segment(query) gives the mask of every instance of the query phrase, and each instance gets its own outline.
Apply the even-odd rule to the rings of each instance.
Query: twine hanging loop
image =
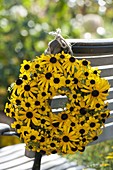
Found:
[[[55,36],[55,39],[50,42],[49,42],[47,50],[45,50],[45,54],[54,54],[61,53],[63,51],[66,53],[70,53],[68,54],[73,55],[72,48],[71,50],[71,45],[68,43],[66,41],[62,36],[61,34],[61,30],[59,29],[57,29],[56,32],[51,32],[48,34]]]

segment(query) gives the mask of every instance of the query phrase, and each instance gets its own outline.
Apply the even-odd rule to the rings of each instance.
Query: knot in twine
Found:
[[[62,36],[61,34],[61,30],[59,29],[57,29],[56,32],[51,32],[48,34],[55,36],[55,39],[50,42],[49,42],[47,50],[45,50],[45,54],[57,54],[62,52],[63,51],[66,53],[70,53],[68,54],[73,55],[72,48],[71,50],[71,45],[68,43],[66,41]]]

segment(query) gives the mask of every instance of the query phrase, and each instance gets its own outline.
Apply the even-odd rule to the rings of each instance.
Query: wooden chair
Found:
[[[73,54],[79,59],[85,58],[91,61],[91,65],[95,67],[97,66],[101,71],[102,69],[101,76],[106,78],[109,82],[111,86],[109,91],[109,95],[107,100],[109,104],[108,108],[110,109],[110,116],[106,122],[105,123],[105,127],[103,130],[103,132],[96,141],[95,141],[90,144],[95,144],[104,141],[108,140],[113,139],[113,87],[113,39],[96,39],[94,40],[70,39],[66,42],[70,42],[72,47]],[[9,146],[1,149],[0,152],[0,170],[21,170],[19,169],[25,170],[32,169],[34,158],[27,158],[24,154],[24,148],[25,144],[16,144],[18,145]],[[42,170],[46,170],[46,169],[50,170],[54,170],[59,169],[64,170],[73,169],[77,167],[76,163],[69,163],[65,158],[61,158],[61,156],[55,155],[56,156],[51,155],[49,156],[45,156],[42,158],[41,167]],[[51,104],[53,109],[60,109],[63,103],[68,99],[64,96],[59,98],[57,97],[53,99]],[[0,129],[0,135],[16,135],[16,133],[10,131],[10,127],[9,126],[5,124],[1,124]]]

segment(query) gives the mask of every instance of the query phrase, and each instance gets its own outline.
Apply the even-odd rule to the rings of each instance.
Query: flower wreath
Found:
[[[107,108],[107,103],[105,103],[106,98],[108,94],[108,90],[110,86],[107,80],[100,77],[100,71],[96,68],[92,68],[89,61],[84,59],[78,60],[74,57],[69,54],[62,52],[60,53],[47,55],[43,54],[32,61],[26,61],[25,59],[21,65],[19,77],[10,87],[10,95],[9,100],[6,104],[5,109],[6,115],[14,118],[14,122],[12,126],[18,133],[28,149],[39,152],[43,154],[64,153],[75,153],[75,151],[84,151],[86,145],[92,141],[97,139],[101,132],[101,128],[104,124],[106,119],[109,115],[109,111]],[[60,113],[53,113],[50,102],[55,97],[53,96],[66,95],[68,100]]]

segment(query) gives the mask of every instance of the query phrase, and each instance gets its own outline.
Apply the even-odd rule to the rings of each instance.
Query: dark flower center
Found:
[[[41,108],[42,111],[45,111],[45,107],[43,105]]]
[[[16,102],[17,105],[20,105],[21,103],[21,101],[17,99]]]
[[[95,80],[91,80],[90,82],[91,84],[95,84]]]
[[[79,142],[77,141],[74,143],[77,145],[79,145]]]
[[[90,74],[87,72],[85,72],[84,75],[87,76]]]
[[[28,102],[26,102],[25,105],[26,107],[30,107],[32,105]]]
[[[35,68],[39,68],[40,66],[41,65],[37,64],[36,63]]]
[[[60,58],[63,59],[65,58],[64,55],[60,55]]]
[[[58,152],[55,150],[54,150],[50,153],[55,154]]]
[[[80,131],[80,134],[84,134],[85,132],[85,130],[84,129],[80,129],[79,133]]]
[[[6,112],[9,113],[10,113],[10,109],[8,108],[6,108]]]
[[[42,92],[42,95],[43,97],[47,95],[46,94],[45,92]]]
[[[25,70],[29,70],[30,67],[27,63],[24,67]]]
[[[102,118],[106,117],[106,113],[104,113],[100,115],[102,116],[100,117],[104,117]]]
[[[76,84],[78,83],[78,79],[76,78],[73,79],[75,85]]]
[[[70,107],[70,111],[73,111],[74,109],[74,107]]]
[[[65,80],[66,84],[70,84],[70,80],[66,80],[66,82]]]
[[[97,74],[97,70],[93,70],[95,71],[92,73]]]
[[[77,97],[76,93],[75,95],[74,93],[73,98],[76,99]]]
[[[73,122],[72,121],[71,126],[75,126],[75,123]]]
[[[16,81],[16,85],[20,85],[24,82],[20,79],[19,79]]]
[[[23,75],[23,79],[26,80],[29,78],[25,75]]]
[[[86,120],[89,120],[89,117],[86,117]]]
[[[29,149],[33,149],[33,148],[30,144]]]
[[[63,140],[64,142],[68,142],[69,141],[69,137],[67,136],[63,136]]]
[[[57,84],[61,81],[60,80],[59,78],[54,78],[54,83]]]
[[[35,101],[35,105],[38,106],[40,105],[40,102],[39,101]]]
[[[59,122],[58,122],[51,124],[55,127],[58,127],[59,126]]]
[[[31,112],[27,112],[26,115],[27,118],[32,118],[33,117],[33,113]]]
[[[54,57],[51,57],[50,62],[52,63],[56,63],[57,61],[58,60]]]
[[[46,79],[50,79],[52,76],[53,75],[49,72],[45,74]]]
[[[80,111],[81,114],[84,115],[87,113],[86,109],[85,108],[81,108]]]
[[[30,85],[25,85],[24,88],[25,91],[30,91]]]
[[[75,58],[74,57],[70,57],[69,61],[70,59],[70,62],[73,62],[71,63],[75,62]]]
[[[50,144],[51,147],[55,147],[56,145],[53,143]]]
[[[81,63],[85,66],[89,65],[88,64],[88,61],[86,60],[85,60]]]
[[[100,106],[100,104],[98,102],[96,105],[96,108],[99,108]]]
[[[99,91],[97,90],[93,90],[92,92],[92,96],[95,97],[97,97],[99,95]]]
[[[82,126],[85,122],[83,121],[82,121],[80,122]]]
[[[74,153],[77,149],[77,147],[73,148],[72,146],[71,149]]]
[[[86,138],[83,138],[82,141],[85,142],[86,142]]]
[[[44,119],[42,119],[41,122],[43,124],[47,121]]]
[[[16,127],[16,129],[20,129],[21,128],[20,124],[17,124]]]
[[[44,142],[45,140],[45,138],[43,137],[41,137],[40,142]]]
[[[93,138],[94,141],[98,139],[98,136],[96,136],[94,137]]]
[[[13,118],[15,115],[15,113],[13,112],[11,112]]]
[[[30,138],[31,140],[35,140],[36,138],[33,134]]]
[[[64,114],[61,115],[61,119],[64,120],[66,120],[68,117],[68,115],[64,113]]]
[[[90,127],[93,127],[91,128],[95,127],[96,124],[93,122],[91,122],[90,125]]]
[[[34,73],[34,77],[37,77],[37,73]]]

